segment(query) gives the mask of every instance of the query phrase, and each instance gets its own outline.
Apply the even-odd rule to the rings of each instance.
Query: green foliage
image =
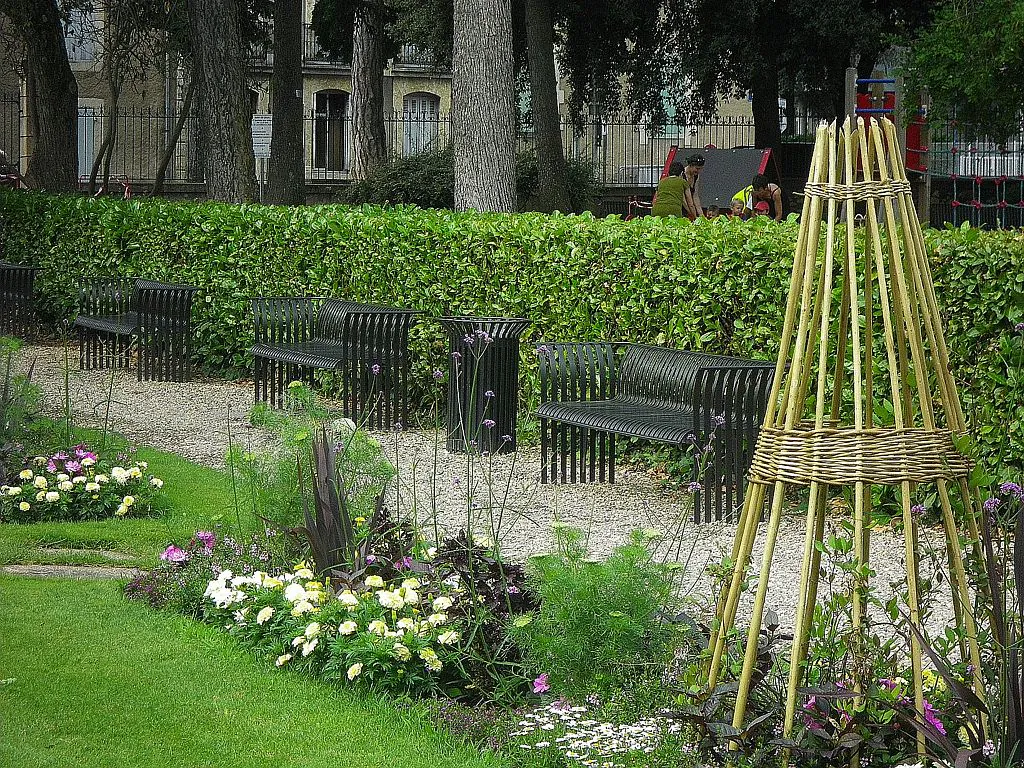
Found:
[[[612,691],[645,672],[663,665],[688,630],[669,622],[673,600],[671,574],[667,568],[653,561],[642,535],[635,532],[630,542],[615,549],[604,562],[589,559],[581,531],[572,528],[556,527],[558,552],[530,560],[531,582],[541,601],[540,608],[513,621],[509,631],[523,650],[530,667],[547,675],[554,694],[579,698],[588,693]]]
[[[375,171],[365,179],[355,182],[345,191],[343,198],[347,203],[358,204],[393,205],[408,204],[426,208],[454,209],[454,167],[452,149],[429,150],[404,158],[396,159]],[[590,162],[570,159],[568,163],[573,207],[576,212],[585,210],[593,204],[599,192]],[[518,154],[516,162],[517,199],[524,205],[534,196],[539,182],[536,155],[529,151]]]
[[[6,221],[8,258],[43,268],[35,283],[53,320],[72,315],[79,276],[117,273],[189,282],[204,290],[195,310],[196,358],[210,371],[248,370],[253,327],[248,297],[256,295],[329,295],[419,309],[429,317],[451,314],[525,316],[534,321],[522,343],[521,402],[526,408],[537,399],[537,372],[531,343],[542,340],[623,340],[770,359],[776,355],[791,270],[796,223],[728,220],[671,221],[650,217],[628,222],[612,217],[526,214],[515,216],[401,208],[235,206],[212,203],[93,199],[19,192],[0,194],[0,213]],[[1024,235],[1018,232],[989,232],[966,227],[924,232],[956,379],[986,457],[1007,439],[1009,461],[1020,463],[1024,450],[1024,424],[1008,416],[1019,408],[1020,378],[1004,387],[989,377],[1006,367],[997,354],[998,339],[1024,318]],[[412,333],[412,398],[426,407],[435,399],[431,370],[447,366],[447,341],[436,323],[419,322]]]
[[[933,23],[912,45],[907,84],[910,92],[926,87],[933,102],[933,112],[941,117],[954,113],[959,121],[972,124],[1001,143],[1019,131],[1024,100],[1024,47],[1020,44],[1024,31],[1024,2],[1020,0],[981,0],[970,3],[956,2],[941,4]]]

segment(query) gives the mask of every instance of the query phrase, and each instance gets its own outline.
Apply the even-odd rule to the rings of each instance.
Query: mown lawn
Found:
[[[417,713],[283,671],[240,650],[228,636],[208,626],[124,600],[116,583],[73,582],[6,576],[0,580],[0,765],[22,768],[61,767],[202,768],[398,768],[431,767],[497,768],[501,763],[434,731]]]

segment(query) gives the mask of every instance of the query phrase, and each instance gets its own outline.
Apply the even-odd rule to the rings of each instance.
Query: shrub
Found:
[[[198,531],[183,548],[170,544],[160,556],[162,563],[150,570],[139,573],[125,585],[124,592],[127,598],[142,601],[157,609],[172,610],[194,618],[201,618],[205,591],[211,579],[226,570],[242,575],[269,568],[273,562],[270,536],[255,534],[244,541],[217,531]]]
[[[335,295],[362,301],[417,308],[429,316],[456,314],[526,316],[534,323],[523,339],[521,402],[527,408],[537,399],[537,374],[530,343],[540,340],[624,340],[769,359],[776,355],[792,263],[797,224],[755,220],[673,221],[651,217],[625,222],[617,218],[529,214],[515,216],[401,208],[289,207],[101,199],[2,191],[0,213],[6,222],[8,258],[43,268],[35,282],[52,320],[72,315],[78,276],[116,273],[187,282],[201,286],[204,293],[195,310],[196,357],[209,371],[239,371],[248,368],[252,329],[249,295]],[[988,232],[965,227],[924,232],[951,353],[951,366],[987,453],[1007,437],[1012,470],[1024,463],[1024,422],[1006,417],[1019,407],[1020,383],[1004,387],[1005,368],[997,353],[999,337],[1024,319],[1024,232]],[[446,359],[446,338],[434,323],[418,322],[411,335],[412,397],[425,406],[433,401],[431,371]]]
[[[555,694],[578,698],[593,692],[606,692],[622,686],[642,672],[663,668],[673,649],[690,630],[667,622],[674,594],[669,570],[653,561],[641,533],[634,533],[630,542],[615,549],[605,561],[589,560],[580,530],[560,526],[555,530],[559,549],[554,554],[533,558],[530,563],[531,583],[541,602],[538,610],[511,621],[510,632],[523,650],[529,665],[542,674],[535,683],[535,691],[550,688]]]
[[[148,464],[142,460],[123,467],[102,459],[83,445],[78,445],[68,451],[59,451],[50,457],[38,456],[18,476],[18,482],[0,487],[0,521],[21,523],[55,520],[83,521],[117,517],[141,517],[154,514],[154,504],[164,481],[146,472]]]
[[[365,179],[353,183],[341,196],[345,202],[355,204],[395,205],[408,204],[426,208],[454,209],[454,166],[452,149],[429,150],[404,158],[396,159],[375,171]],[[599,192],[591,162],[569,159],[568,164],[573,211],[580,212],[588,209],[594,204]],[[516,187],[520,210],[529,210],[530,201],[536,193],[539,181],[535,152],[527,151],[519,154],[516,159]]]

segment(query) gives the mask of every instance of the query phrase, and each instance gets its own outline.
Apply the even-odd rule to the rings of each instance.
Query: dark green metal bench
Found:
[[[134,356],[133,340],[137,346],[138,354],[138,380],[185,381],[191,378],[192,322],[191,313],[196,287],[136,278],[91,278],[83,281],[79,298],[79,313],[74,325],[78,332],[81,369],[128,368]]]
[[[681,446],[694,443],[699,451],[714,432],[713,448],[694,509],[694,521],[731,518],[741,502],[746,475],[774,376],[776,364],[630,343],[546,343],[539,346],[541,397],[537,413],[541,420],[542,482],[615,482],[615,435],[634,437]]]
[[[24,336],[28,334],[34,322],[34,281],[37,268],[16,265],[0,261],[0,334]]]
[[[255,399],[280,408],[287,385],[293,380],[312,384],[316,369],[337,372],[345,415],[369,428],[389,429],[396,423],[408,424],[407,386],[409,370],[408,337],[418,311],[385,307],[331,298],[278,298],[260,297],[252,300],[255,327],[254,362]]]

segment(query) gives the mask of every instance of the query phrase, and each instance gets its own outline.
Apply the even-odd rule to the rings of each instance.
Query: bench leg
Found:
[[[138,380],[183,382],[191,379],[191,367],[190,363],[191,349],[190,334],[179,333],[173,330],[157,329],[142,329],[139,338],[140,351],[139,355]]]
[[[614,434],[570,425],[542,418],[541,423],[541,484],[560,483],[614,482]]]
[[[123,369],[130,367],[132,352],[132,337],[104,333],[90,329],[79,327],[78,331],[80,366],[81,370]]]

